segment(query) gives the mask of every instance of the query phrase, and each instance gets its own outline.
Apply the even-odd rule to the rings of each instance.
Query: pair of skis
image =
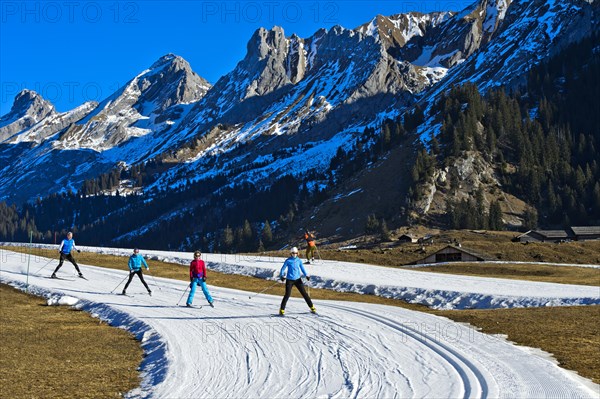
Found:
[[[76,281],[75,279],[71,279],[55,276],[54,277],[51,276],[46,278],[52,279],[67,281]],[[78,278],[80,278],[89,281],[86,277],[82,276],[78,276]]]
[[[288,318],[297,319],[300,317],[297,315],[291,315],[273,314],[275,315],[271,315],[271,317],[276,318]],[[310,312],[310,314],[315,315],[313,316],[319,317],[319,314],[315,312]]]

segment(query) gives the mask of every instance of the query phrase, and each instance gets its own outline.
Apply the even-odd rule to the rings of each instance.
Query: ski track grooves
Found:
[[[463,383],[464,391],[463,398],[469,398],[473,396],[481,398],[488,398],[488,384],[478,368],[471,362],[454,350],[445,345],[426,338],[420,338],[421,333],[407,326],[403,326],[399,323],[386,317],[374,315],[374,314],[349,308],[344,306],[328,304],[323,306],[330,308],[334,308],[346,312],[352,313],[375,321],[383,324],[395,330],[402,332],[421,344],[425,346],[437,354],[454,368],[461,379]],[[476,385],[474,390],[472,385]]]

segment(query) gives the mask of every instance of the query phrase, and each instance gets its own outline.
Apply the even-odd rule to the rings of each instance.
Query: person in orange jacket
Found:
[[[307,243],[306,254],[307,263],[314,262],[314,253],[316,249],[316,244],[315,237],[312,233],[305,229],[304,238],[305,239]]]

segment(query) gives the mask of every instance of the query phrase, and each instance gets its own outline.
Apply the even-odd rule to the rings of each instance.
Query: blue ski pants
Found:
[[[187,304],[191,305],[193,301],[195,294],[197,286],[200,286],[208,302],[211,303],[213,302],[213,299],[210,294],[207,287],[206,283],[200,278],[194,278],[191,283],[189,297],[188,295]]]

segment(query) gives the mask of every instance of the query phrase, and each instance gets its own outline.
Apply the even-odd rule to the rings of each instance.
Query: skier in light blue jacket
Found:
[[[59,249],[59,254],[60,256],[58,265],[51,276],[51,278],[57,278],[56,274],[62,266],[65,259],[69,260],[74,266],[80,278],[85,278],[80,270],[78,265],[72,255],[73,251],[81,252],[75,245],[72,232],[68,232],[66,238],[61,243]]]
[[[129,278],[122,292],[123,295],[126,295],[126,291],[133,278],[136,273],[143,284],[146,288],[149,295],[153,294],[148,285],[145,281],[143,277],[142,270],[142,264],[149,272],[149,267],[141,254],[139,254],[139,249],[135,248],[133,253],[129,259],[128,266],[130,271]]]
[[[302,261],[298,256],[298,249],[294,246],[291,250],[291,256],[285,260],[280,272],[280,279],[286,282],[286,287],[285,294],[282,300],[279,313],[282,317],[285,313],[285,308],[288,300],[291,294],[292,287],[295,286],[304,298],[312,313],[316,313],[316,309],[313,304],[311,299],[304,288],[304,285],[301,278],[301,272],[310,282],[310,278],[304,268]],[[286,268],[287,270],[287,276],[286,273]]]

